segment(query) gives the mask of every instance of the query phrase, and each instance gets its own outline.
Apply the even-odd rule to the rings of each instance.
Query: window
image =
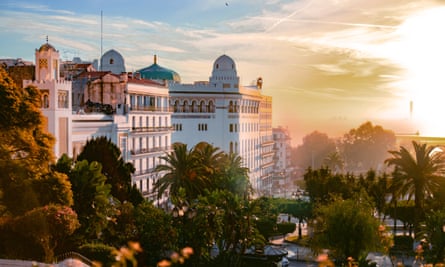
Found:
[[[64,90],[59,90],[58,93],[58,108],[68,108],[68,91]]]
[[[114,59],[112,57],[109,61],[109,64],[114,64]]]
[[[48,93],[43,93],[42,100],[42,108],[49,108],[49,97]]]
[[[233,124],[230,124],[229,127],[229,132],[233,132]]]

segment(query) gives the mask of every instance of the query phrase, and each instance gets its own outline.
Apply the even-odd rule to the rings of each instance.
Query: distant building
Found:
[[[294,185],[293,176],[295,169],[291,162],[291,138],[288,129],[283,127],[273,128],[274,150],[275,150],[274,163],[274,170],[273,181],[270,187],[270,191],[272,196],[279,197],[291,197],[293,192],[296,190],[296,186]]]
[[[173,110],[172,123],[175,130],[172,136],[172,142],[178,142],[185,143],[191,148],[201,141],[205,141],[219,148],[227,153],[237,153],[242,157],[244,165],[250,169],[249,177],[252,185],[258,194],[262,194],[263,185],[269,183],[273,172],[273,158],[272,117],[272,98],[262,94],[262,78],[258,79],[257,85],[251,86],[240,86],[235,63],[228,55],[222,55],[214,61],[212,75],[208,81],[185,84],[171,82],[169,86],[170,104]]]

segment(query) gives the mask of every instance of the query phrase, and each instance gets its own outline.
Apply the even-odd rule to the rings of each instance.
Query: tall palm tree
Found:
[[[406,196],[410,199],[414,197],[415,210],[414,219],[414,225],[415,235],[420,231],[419,227],[421,220],[424,216],[425,199],[429,196],[438,188],[440,179],[444,179],[445,169],[445,154],[434,146],[427,146],[427,144],[421,144],[414,141],[412,142],[414,150],[412,155],[407,148],[401,146],[399,151],[388,151],[393,156],[384,161],[390,166],[395,166],[395,171],[393,177],[393,184],[394,188],[398,188],[398,196]]]
[[[175,143],[173,146],[173,152],[159,158],[165,161],[165,164],[160,164],[156,167],[156,171],[164,173],[164,174],[156,183],[154,187],[154,191],[158,190],[158,197],[162,196],[165,191],[169,190],[171,199],[174,203],[179,200],[181,190],[183,189],[185,192],[187,200],[192,200],[197,198],[197,196],[201,194],[207,183],[200,174],[200,165],[197,157],[193,150],[188,150],[187,145],[180,143]]]

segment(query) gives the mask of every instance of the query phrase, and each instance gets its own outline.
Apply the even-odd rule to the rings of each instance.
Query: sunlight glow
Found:
[[[413,121],[418,127],[421,135],[434,136],[445,136],[444,106],[445,86],[445,36],[443,33],[443,25],[445,25],[445,7],[441,7],[423,11],[408,18],[399,28],[396,33],[398,37],[397,41],[391,44],[390,49],[391,55],[387,55],[401,65],[406,71],[402,80],[403,80],[398,86],[406,91],[406,108],[409,104],[412,100],[413,105],[412,109]]]

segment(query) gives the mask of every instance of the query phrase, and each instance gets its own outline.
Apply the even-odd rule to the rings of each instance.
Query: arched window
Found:
[[[189,112],[189,109],[188,102],[186,99],[183,104],[183,112]]]
[[[191,112],[197,112],[197,105],[195,100],[193,100],[191,106]]]
[[[44,94],[43,97],[42,104],[42,108],[49,108],[49,98],[48,94]]]
[[[206,109],[205,102],[202,100],[199,105],[199,112],[204,113],[202,112],[206,112]]]
[[[115,59],[111,58],[110,57],[109,64],[114,64],[114,60]]]
[[[174,112],[180,112],[179,107],[179,102],[177,99],[174,104]]]
[[[209,101],[208,108],[208,112],[213,113],[215,112],[215,107],[213,103],[213,101]]]

